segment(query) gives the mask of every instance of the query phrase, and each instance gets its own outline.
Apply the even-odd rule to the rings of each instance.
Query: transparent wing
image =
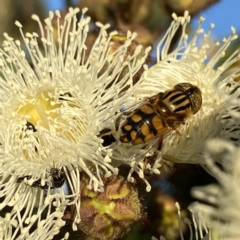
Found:
[[[175,132],[180,135],[182,133],[176,129],[179,127],[182,123],[183,125],[183,120],[175,120],[173,123],[172,127],[168,127],[168,129],[164,128],[159,131],[158,129],[158,133],[149,143],[145,143],[146,147],[147,146],[144,152],[141,153],[142,158],[143,158],[148,155],[149,152],[154,148],[158,151],[160,151],[162,148],[163,143],[164,139],[168,136],[173,132]]]

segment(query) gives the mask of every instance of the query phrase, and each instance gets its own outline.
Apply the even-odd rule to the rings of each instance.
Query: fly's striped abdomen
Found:
[[[145,104],[133,112],[124,122],[121,127],[120,140],[121,142],[126,143],[130,143],[134,145],[148,142],[156,136],[159,135],[159,131],[164,128],[164,125],[160,117],[156,113],[154,109],[151,105],[147,104]]]

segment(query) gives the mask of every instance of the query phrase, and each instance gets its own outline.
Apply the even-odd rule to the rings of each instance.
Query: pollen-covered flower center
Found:
[[[58,110],[64,104],[61,102],[55,102],[53,97],[49,97],[47,93],[41,93],[34,99],[29,99],[29,101],[24,106],[19,109],[17,113],[21,115],[26,116],[29,122],[35,126],[38,124],[47,129],[49,129],[50,128],[51,120],[56,119],[60,120]],[[59,100],[61,99],[60,97]]]
[[[47,145],[58,143],[61,141],[72,141],[73,143],[77,143],[79,139],[87,130],[89,121],[87,120],[85,108],[82,103],[72,96],[72,94],[68,92],[43,92],[31,98],[27,98],[24,103],[15,112],[15,117],[26,120],[21,127],[20,135],[17,135],[24,146],[23,150],[25,157],[29,158],[31,153],[39,154],[39,150],[42,149],[44,153]]]

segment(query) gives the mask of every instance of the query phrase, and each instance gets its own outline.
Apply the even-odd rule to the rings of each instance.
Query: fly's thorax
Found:
[[[186,94],[186,96],[188,96],[190,102],[191,108],[191,110],[192,114],[196,114],[200,109],[202,105],[202,94],[200,89],[196,86],[189,83],[180,83],[176,85],[175,84],[174,89],[175,89],[179,90]]]
[[[189,97],[183,92],[179,90],[175,89],[171,89],[166,91],[165,91],[161,97],[156,103],[156,108],[160,115],[166,118],[170,116],[177,116],[181,118],[186,118],[192,113],[192,109]]]

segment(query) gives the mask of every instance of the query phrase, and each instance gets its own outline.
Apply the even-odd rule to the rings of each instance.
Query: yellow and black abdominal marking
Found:
[[[160,118],[156,113],[153,108],[150,104],[145,104],[131,114],[125,121],[121,127],[120,140],[121,142],[126,143],[130,143],[134,145],[140,144],[148,142],[156,136],[161,134],[161,130],[166,127],[163,122]]]

